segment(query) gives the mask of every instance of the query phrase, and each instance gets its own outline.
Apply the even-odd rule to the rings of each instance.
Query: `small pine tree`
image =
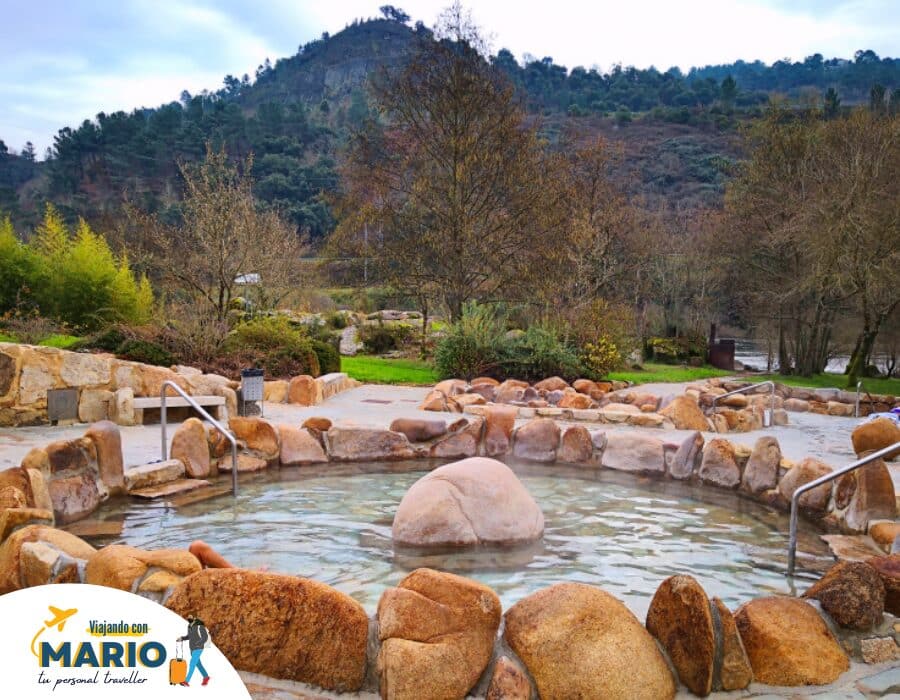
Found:
[[[16,236],[9,217],[0,218],[0,315],[15,308],[29,295],[31,280],[34,274],[35,262],[30,250]]]
[[[80,330],[91,331],[115,320],[141,324],[150,318],[153,306],[153,293],[146,276],[137,281],[132,271],[126,254],[117,259],[103,236],[94,232],[84,220],[80,220],[73,237],[70,233],[58,211],[49,204],[42,222],[27,249],[33,261],[30,272],[30,286],[33,290],[41,315],[52,318]]]

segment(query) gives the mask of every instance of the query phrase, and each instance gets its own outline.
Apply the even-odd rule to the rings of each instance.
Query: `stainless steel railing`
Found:
[[[166,388],[169,387],[187,401],[189,405],[214,426],[231,444],[232,468],[232,494],[236,497],[238,492],[237,461],[237,442],[234,436],[180,387],[172,381],[168,380],[162,383],[160,396],[161,404],[161,457],[164,462],[167,458],[167,423]]]
[[[771,397],[770,408],[768,416],[768,422],[765,427],[771,426],[774,422],[776,386],[773,381],[765,381],[759,383],[750,385],[746,387],[732,391],[714,398],[712,404],[712,412],[715,413],[716,405],[718,401],[732,395],[750,393],[761,387],[768,385],[771,389]]]
[[[900,449],[900,441],[865,456],[840,469],[829,473],[797,488],[792,495],[790,519],[788,563],[788,576],[793,576],[795,565],[797,538],[799,499],[805,493],[823,484],[828,483],[846,474],[886,456]]]

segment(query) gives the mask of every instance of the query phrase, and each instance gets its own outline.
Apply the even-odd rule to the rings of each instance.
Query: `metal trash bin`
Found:
[[[260,411],[260,415],[263,415],[264,384],[264,369],[249,368],[241,371],[241,399],[244,404],[251,402],[258,402]]]

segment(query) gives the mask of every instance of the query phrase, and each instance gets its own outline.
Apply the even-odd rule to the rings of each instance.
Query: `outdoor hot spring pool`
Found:
[[[312,578],[329,584],[355,598],[373,613],[381,593],[414,568],[428,566],[478,579],[499,593],[505,608],[536,590],[565,580],[597,585],[620,598],[638,615],[644,614],[659,583],[671,574],[688,573],[698,578],[710,596],[718,596],[732,607],[762,594],[792,592],[785,571],[787,516],[731,494],[704,487],[652,480],[607,470],[583,470],[510,464],[544,512],[545,530],[542,541],[522,547],[432,552],[393,547],[391,525],[396,507],[410,486],[424,474],[421,463],[385,465],[282,468],[241,480],[238,499],[229,495],[182,506],[118,499],[105,505],[94,517],[123,523],[120,537],[97,539],[94,544],[124,543],[141,548],[185,548],[196,538],[210,543],[235,565]],[[801,523],[801,550],[825,558],[826,551],[816,534]]]

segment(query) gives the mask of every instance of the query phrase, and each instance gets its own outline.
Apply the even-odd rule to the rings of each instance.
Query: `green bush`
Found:
[[[550,329],[533,325],[525,331],[506,331],[506,315],[496,308],[470,304],[465,307],[461,319],[449,327],[444,337],[439,340],[435,352],[435,363],[438,374],[443,378],[457,377],[469,379],[479,375],[492,376],[499,379],[510,377],[532,381],[556,375],[571,379],[586,375],[586,371],[577,354]]]
[[[232,373],[238,369],[250,366],[264,369],[268,378],[285,378],[306,374],[317,377],[321,373],[319,360],[312,341],[303,330],[292,325],[285,316],[261,316],[241,323],[233,330],[224,344],[224,348],[228,357],[222,358],[218,363],[233,368]]]
[[[332,344],[328,342],[320,340],[312,340],[312,348],[317,357],[320,371],[323,374],[333,373],[341,371],[341,358],[338,349]]]
[[[16,308],[29,298],[30,291],[29,287],[34,277],[36,266],[36,260],[31,250],[16,237],[10,219],[7,218],[0,220],[0,315]]]
[[[116,352],[131,336],[118,326],[113,326],[99,333],[89,337],[83,340],[78,344],[79,348],[95,349],[110,352]]]
[[[342,330],[347,327],[348,323],[347,315],[340,311],[336,311],[329,314],[326,318],[326,324],[331,328],[337,330]]]
[[[43,222],[37,229],[28,247],[33,265],[27,285],[41,315],[58,320],[76,329],[94,330],[114,321],[133,323],[144,323],[150,318],[153,306],[153,293],[146,276],[138,278],[131,270],[127,256],[115,257],[103,236],[94,233],[85,221],[80,220],[75,232],[71,234],[60,214],[49,204]]]
[[[706,342],[702,337],[683,336],[678,338],[652,337],[646,340],[644,344],[644,359],[661,363],[679,363],[688,361],[693,357],[705,358]]]
[[[580,358],[589,378],[598,379],[605,377],[608,373],[622,366],[623,359],[618,347],[612,340],[605,335],[601,335],[595,342],[586,343],[582,348]]]
[[[116,354],[123,359],[154,365],[165,366],[170,366],[175,364],[175,359],[169,351],[157,344],[150,341],[133,338],[127,340],[116,350]]]
[[[367,354],[377,355],[400,349],[409,339],[412,333],[412,328],[407,324],[387,324],[381,321],[377,324],[363,325],[359,328],[358,339],[363,344],[364,350]]]
[[[273,350],[305,345],[308,349],[309,343],[308,339],[302,331],[292,325],[285,316],[260,316],[244,322],[236,326],[226,342],[226,348],[230,350],[241,350],[249,348],[260,350]]]
[[[552,376],[559,376],[569,380],[573,380],[585,374],[585,369],[576,353],[562,342],[552,330],[538,326],[531,326],[522,335],[511,340],[507,352],[507,358],[502,362],[506,376],[531,381],[536,381]]]
[[[287,378],[302,375],[310,375],[317,378],[321,373],[318,358],[308,340],[305,344],[293,347],[284,347],[269,351],[263,355],[256,361],[255,365],[264,369],[268,378]]]
[[[470,379],[480,375],[501,376],[503,372],[502,362],[505,358],[508,342],[506,336],[505,317],[494,308],[470,303],[465,306],[461,317],[457,322],[447,327],[445,334],[436,345],[434,359],[438,375],[443,378],[456,377]]]

